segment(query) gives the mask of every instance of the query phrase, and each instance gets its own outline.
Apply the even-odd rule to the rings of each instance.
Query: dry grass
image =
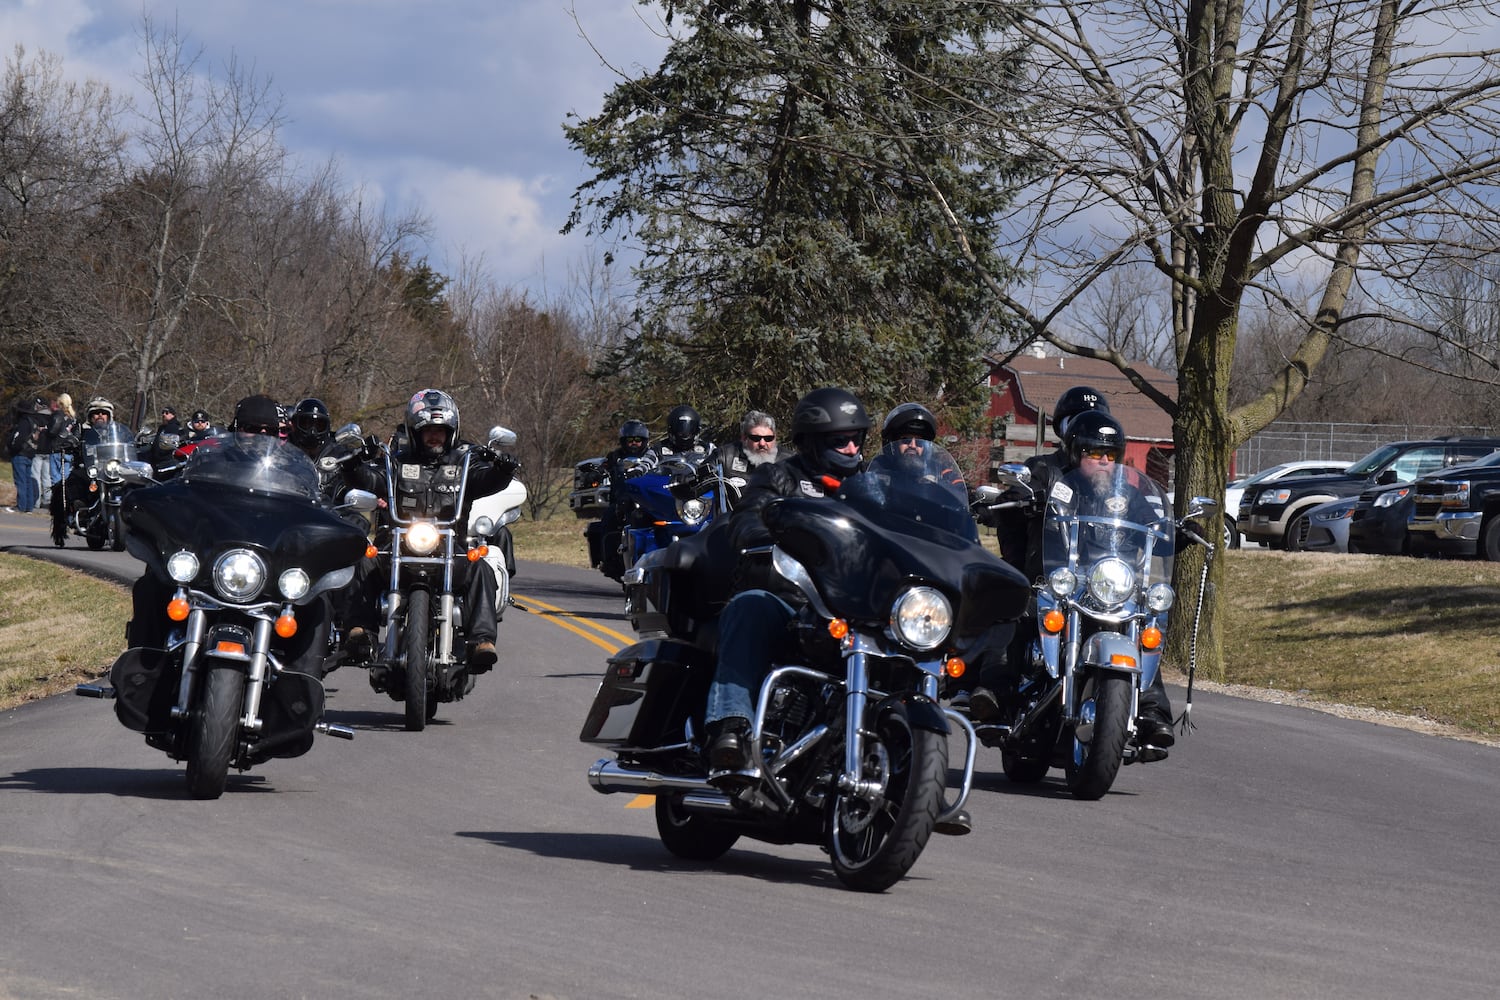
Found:
[[[100,676],[124,648],[124,625],[130,614],[129,591],[69,568],[20,556],[0,554],[0,590],[6,597],[0,604],[0,709],[70,689],[74,684]]]
[[[586,543],[583,532],[588,521],[578,519],[570,513],[564,513],[539,522],[526,518],[511,526],[517,558],[528,559],[586,569],[590,568]]]

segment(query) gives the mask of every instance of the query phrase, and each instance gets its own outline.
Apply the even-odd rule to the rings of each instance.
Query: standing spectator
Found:
[[[50,408],[40,396],[16,407],[14,421],[6,439],[11,455],[13,478],[17,493],[17,502],[15,508],[7,508],[10,512],[29,513],[36,508],[39,496],[39,489],[34,469],[34,460],[44,440],[49,421]]]
[[[71,470],[74,452],[79,444],[79,426],[71,397],[67,392],[59,394],[51,405],[51,415],[48,435],[50,476],[50,487],[40,499],[39,504],[48,506],[51,501],[51,491],[64,483]]]

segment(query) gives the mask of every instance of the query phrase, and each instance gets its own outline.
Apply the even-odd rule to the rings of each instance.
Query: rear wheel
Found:
[[[1018,784],[1034,784],[1043,780],[1049,769],[1050,763],[1046,757],[1024,756],[1009,750],[1003,750],[1002,755],[1002,769],[1008,780]]]
[[[1090,738],[1085,742],[1075,733],[1073,737],[1073,750],[1066,769],[1067,788],[1078,799],[1097,800],[1109,791],[1121,765],[1127,738],[1132,697],[1133,680],[1128,676],[1116,673],[1101,673],[1090,677],[1084,686],[1084,711],[1080,714],[1093,719]]]
[[[670,853],[685,860],[706,862],[715,860],[730,850],[739,838],[739,834],[706,816],[698,815],[684,809],[681,804],[681,794],[664,793],[656,795],[655,810],[658,833],[663,844]]]
[[[428,686],[429,635],[431,626],[430,595],[425,590],[416,589],[407,594],[405,613],[405,625],[403,634],[405,675],[405,728],[409,731],[423,731],[429,718],[427,710]]]
[[[202,680],[203,689],[189,724],[186,779],[190,795],[197,799],[215,799],[221,796],[226,787],[228,770],[236,748],[238,733],[238,717],[243,704],[246,676],[236,668],[220,667],[208,670]]]
[[[1494,516],[1486,523],[1481,533],[1479,551],[1486,560],[1500,562],[1500,516]]]
[[[946,735],[912,727],[906,705],[896,701],[881,708],[865,741],[860,781],[880,785],[884,792],[876,797],[838,793],[830,796],[827,832],[827,844],[837,878],[850,888],[871,892],[883,891],[902,878],[914,864],[931,835],[943,803],[948,763]]]

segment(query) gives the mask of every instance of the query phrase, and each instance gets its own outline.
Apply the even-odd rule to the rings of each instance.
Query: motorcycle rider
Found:
[[[739,439],[716,446],[706,461],[720,464],[723,476],[736,490],[743,491],[753,470],[762,465],[775,462],[779,456],[775,419],[770,414],[757,410],[749,410],[739,422]]]
[[[1129,471],[1122,468],[1125,446],[1125,430],[1104,408],[1093,406],[1066,417],[1062,424],[1065,447],[1061,462],[1036,463],[1047,474],[1046,492],[1032,480],[1043,505],[1055,482],[1076,469],[1082,474],[1079,478],[1083,484],[1098,484],[1101,492],[1115,482],[1116,475]],[[1165,750],[1175,744],[1170,702],[1159,670],[1151,684],[1140,693],[1136,741],[1143,749],[1142,762],[1165,758]],[[976,721],[986,721],[999,715],[999,699],[988,686],[976,687],[970,698],[970,714]],[[1034,551],[1037,565],[1026,570],[1032,580],[1041,575],[1044,508],[1031,515],[1027,545],[1028,559]],[[1138,523],[1146,524],[1162,516],[1163,511],[1154,507],[1139,491],[1131,488],[1130,508],[1123,516]],[[1021,629],[1010,651],[1010,663],[1019,662],[1036,626],[1033,619],[1029,629]],[[990,669],[981,668],[978,675],[982,686]]]
[[[791,496],[836,498],[840,482],[863,469],[862,447],[872,423],[861,401],[849,390],[826,386],[804,395],[796,405],[791,424],[795,454],[755,469],[740,502],[727,522],[730,548],[737,551],[768,544],[771,536],[759,515],[773,498]],[[705,718],[710,772],[740,771],[750,765],[748,733],[760,684],[770,667],[776,646],[805,599],[798,591],[758,589],[745,589],[731,597],[720,618],[719,658],[709,691]]]
[[[326,404],[319,398],[307,397],[297,403],[290,416],[291,425],[288,440],[315,460],[332,441],[331,416]]]
[[[173,452],[183,441],[184,429],[178,418],[174,406],[164,405],[161,411],[161,423],[151,437],[150,444],[149,458],[154,470],[159,471],[173,461]]]
[[[185,443],[198,443],[219,433],[218,428],[213,427],[210,416],[205,409],[197,409],[190,416],[186,432],[183,439]]]
[[[945,463],[940,466],[933,463],[936,457],[951,458],[947,453],[934,447],[937,435],[937,422],[930,410],[920,403],[908,402],[893,408],[882,423],[881,440],[884,447],[895,447],[897,456],[911,469],[942,483],[963,486],[965,480],[960,470]]]
[[[71,471],[62,483],[62,489],[54,488],[50,508],[52,520],[52,538],[60,546],[67,535],[67,521],[71,508],[78,506],[85,506],[89,491],[89,477],[87,473],[87,454],[84,438],[88,430],[99,431],[113,421],[115,410],[113,403],[100,395],[90,399],[85,406],[83,423],[72,451]]]
[[[458,535],[465,536],[470,504],[475,499],[507,488],[518,465],[513,457],[460,439],[460,414],[454,398],[442,390],[424,389],[410,397],[403,422],[406,433],[405,448],[390,455],[396,495],[388,496],[384,464],[371,461],[351,466],[345,476],[350,485],[373,492],[404,518],[430,516],[459,519]],[[466,660],[470,674],[486,673],[496,663],[496,595],[498,587],[493,568],[485,561],[454,560],[455,585],[465,593],[465,628],[468,648]],[[350,626],[345,647],[351,661],[367,660],[373,652],[375,634],[379,627],[379,599],[389,577],[388,557],[383,554],[361,562],[350,585],[342,619]],[[462,486],[466,509],[454,510]],[[470,456],[466,481],[462,482],[465,455]]]
[[[660,458],[672,457],[682,458],[696,464],[709,450],[700,439],[701,419],[698,411],[690,405],[682,404],[673,408],[668,415],[665,436],[657,442],[653,449]]]
[[[624,519],[622,491],[618,486],[627,478],[649,472],[658,465],[658,455],[649,446],[649,427],[637,418],[623,422],[618,433],[618,446],[605,456],[605,469],[611,485],[611,503],[601,518],[585,527],[592,564],[600,566],[606,575],[616,580],[622,576],[625,568],[619,552],[619,536]]]

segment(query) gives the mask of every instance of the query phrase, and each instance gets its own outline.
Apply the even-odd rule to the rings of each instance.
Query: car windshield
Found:
[[[179,476],[179,482],[235,487],[258,493],[299,498],[316,503],[319,497],[319,474],[311,459],[299,448],[283,444],[277,437],[258,434],[230,433],[214,439],[210,445],[193,449]]]
[[[1347,470],[1347,474],[1354,476],[1370,476],[1382,469],[1401,453],[1401,449],[1394,445],[1388,445],[1378,448],[1350,465]]]

